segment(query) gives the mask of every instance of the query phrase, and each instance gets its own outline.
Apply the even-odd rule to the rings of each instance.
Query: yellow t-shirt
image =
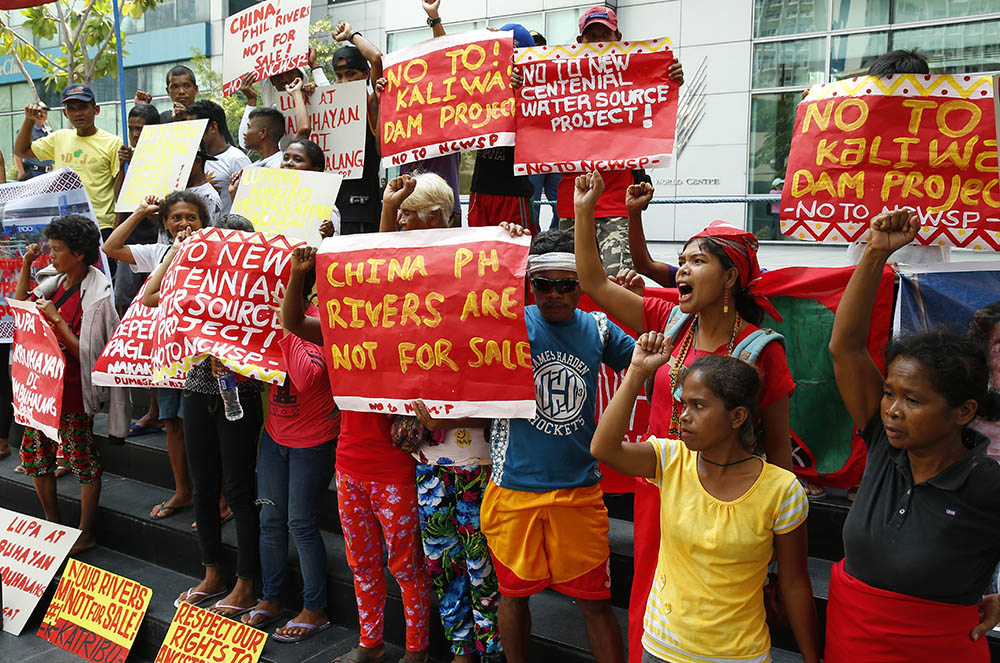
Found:
[[[773,535],[789,533],[805,521],[809,507],[805,492],[792,473],[765,462],[759,477],[743,496],[729,503],[716,499],[703,488],[697,472],[697,455],[678,440],[650,437],[650,441],[657,456],[657,473],[650,481],[659,488],[661,499],[661,539],[657,568],[644,619],[643,647],[655,656],[676,663],[764,663],[770,660],[770,640],[765,618],[762,589],[773,550]]]
[[[31,151],[41,160],[53,160],[53,171],[68,166],[78,174],[89,197],[99,224],[102,228],[112,228],[114,224],[114,180],[119,170],[118,151],[122,144],[121,138],[99,128],[93,136],[79,137],[74,129],[61,129],[32,142]]]

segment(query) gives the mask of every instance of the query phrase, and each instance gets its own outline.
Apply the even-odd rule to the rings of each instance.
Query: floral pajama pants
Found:
[[[497,624],[499,590],[486,539],[480,528],[480,509],[486,484],[489,479],[489,469],[482,466],[453,467],[418,464],[416,476],[422,539],[432,584],[437,595],[442,622],[453,653],[460,655],[478,654],[483,663],[500,663],[502,649]]]
[[[348,563],[353,572],[360,627],[360,646],[373,649],[383,643],[386,591],[382,545],[384,541],[388,554],[388,565],[401,590],[406,628],[406,648],[410,651],[423,651],[429,646],[429,614],[431,603],[430,584],[420,538],[416,492],[413,484],[382,483],[355,479],[338,471],[336,475],[339,510]]]

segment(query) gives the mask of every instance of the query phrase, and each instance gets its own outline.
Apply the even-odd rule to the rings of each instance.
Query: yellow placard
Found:
[[[267,638],[267,633],[242,623],[205,610],[189,603],[183,603],[177,609],[154,663],[200,663],[204,661],[215,663],[257,663]]]
[[[147,125],[143,128],[129,164],[115,208],[115,212],[132,213],[147,196],[153,195],[161,198],[176,190],[186,188],[195,156],[208,123],[207,118],[156,125]]]
[[[331,217],[343,177],[337,174],[298,170],[257,167],[248,167],[242,173],[238,191],[233,202],[232,213],[243,215],[251,221],[256,231],[281,235],[317,246],[320,240],[319,225]]]

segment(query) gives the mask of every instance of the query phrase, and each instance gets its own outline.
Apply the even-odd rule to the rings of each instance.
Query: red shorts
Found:
[[[501,488],[491,482],[487,486],[481,510],[481,528],[488,541],[498,579],[501,594],[513,597],[531,596],[548,587],[577,599],[601,600],[610,598],[608,518],[600,486],[557,490],[543,493],[533,493]]]
[[[470,227],[478,227],[495,226],[503,222],[515,223],[531,230],[534,235],[536,231],[532,214],[533,204],[531,198],[527,197],[498,195],[472,192],[470,196],[468,222]]]

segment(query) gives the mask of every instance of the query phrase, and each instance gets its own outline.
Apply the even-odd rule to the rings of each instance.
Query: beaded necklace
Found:
[[[676,391],[681,370],[683,370],[687,356],[694,342],[697,332],[699,317],[696,313],[693,321],[688,330],[682,343],[681,349],[670,370],[670,398],[673,399]],[[742,318],[736,311],[732,332],[726,349],[725,356],[731,356],[734,347],[736,336],[742,324]],[[669,434],[675,437],[680,437],[679,408],[672,402],[671,407],[672,411]]]

